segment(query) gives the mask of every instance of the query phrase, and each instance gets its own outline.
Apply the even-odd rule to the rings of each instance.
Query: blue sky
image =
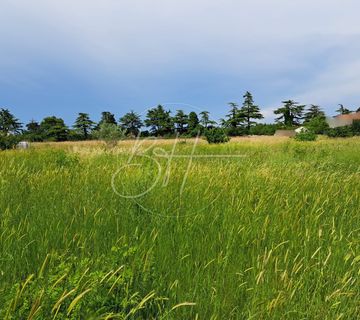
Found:
[[[354,108],[360,107],[360,21],[358,17],[360,2],[356,0],[290,0],[221,0],[131,0],[64,0],[60,1],[38,0],[0,0],[0,106],[9,108],[24,123],[32,119],[39,120],[48,115],[60,116],[71,126],[78,112],[88,112],[94,120],[98,120],[101,111],[112,111],[118,118],[131,109],[141,112],[159,103],[181,103],[195,106],[197,110],[207,109],[216,120],[228,112],[227,102],[234,101],[241,103],[243,93],[247,90],[252,92],[257,103],[262,107],[267,121],[273,121],[272,111],[285,99],[295,99],[305,104],[320,104],[329,114],[333,114],[339,102]],[[182,105],[169,105],[175,109]]]

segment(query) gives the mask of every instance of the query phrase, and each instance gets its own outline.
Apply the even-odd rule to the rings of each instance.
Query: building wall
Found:
[[[333,128],[345,126],[352,125],[353,121],[356,120],[360,120],[360,112],[355,112],[357,113],[353,113],[346,115],[340,115],[335,117],[331,117],[327,118],[327,121],[331,129],[332,128]]]

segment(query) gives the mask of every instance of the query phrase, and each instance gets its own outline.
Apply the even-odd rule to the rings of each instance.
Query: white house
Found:
[[[300,127],[296,129],[295,130],[296,134],[308,132],[308,129],[305,127]]]
[[[16,147],[18,149],[23,149],[21,150],[28,149],[30,148],[30,143],[26,141],[22,141],[18,143]]]

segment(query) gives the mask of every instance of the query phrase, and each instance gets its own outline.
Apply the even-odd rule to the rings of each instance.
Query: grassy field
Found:
[[[132,157],[132,141],[121,142],[114,150],[105,150],[99,142],[86,143],[40,144],[28,151],[0,152],[0,319],[295,319],[356,319],[360,312],[360,139],[321,140],[313,143],[304,143],[283,139],[254,139],[236,139],[225,145],[208,145],[203,141],[194,149],[194,140],[180,141],[176,146],[172,140],[157,141],[155,145],[147,141]],[[189,155],[193,152],[196,156],[192,160],[178,155]],[[168,157],[174,150],[175,158]]]

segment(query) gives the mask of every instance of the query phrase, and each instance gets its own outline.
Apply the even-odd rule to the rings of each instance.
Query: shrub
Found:
[[[107,147],[114,147],[117,145],[118,141],[124,138],[125,136],[125,132],[119,127],[115,124],[107,123],[103,123],[95,134],[96,138],[97,138],[104,141],[105,142]]]
[[[252,135],[274,135],[277,129],[277,125],[271,124],[258,124],[250,128],[250,130],[249,134]]]
[[[352,130],[354,135],[360,135],[360,120],[354,120],[352,126]]]
[[[325,118],[321,117],[315,117],[308,122],[304,124],[306,128],[313,132],[317,134],[324,134],[329,128],[329,126]]]
[[[232,128],[234,127],[228,127],[230,128],[226,128],[226,134],[229,136],[243,136],[248,134],[247,129],[242,127]]]
[[[209,144],[210,143],[225,143],[229,141],[229,137],[228,136],[224,130],[220,128],[213,128],[205,131],[205,136]]]
[[[149,137],[150,136],[150,132],[147,130],[143,130],[145,131],[141,131],[140,136],[141,137]]]
[[[32,142],[42,142],[44,139],[42,134],[40,133],[34,133],[24,132],[26,133],[22,134],[21,140],[24,140]]]
[[[84,140],[84,138],[83,134],[82,134],[77,130],[69,130],[68,135],[68,141],[80,141]]]
[[[0,134],[0,150],[12,149],[16,146],[20,139],[18,136],[12,135],[6,135]]]
[[[302,131],[301,133],[297,133],[294,138],[295,140],[300,141],[315,141],[317,139],[317,135],[313,132],[309,131]]]
[[[189,130],[186,134],[187,137],[192,138],[199,136],[203,133],[204,129],[200,126],[199,125],[194,128]]]
[[[326,133],[330,137],[336,138],[337,137],[350,137],[354,135],[353,131],[351,126],[344,126],[342,127],[332,128],[328,129]]]

